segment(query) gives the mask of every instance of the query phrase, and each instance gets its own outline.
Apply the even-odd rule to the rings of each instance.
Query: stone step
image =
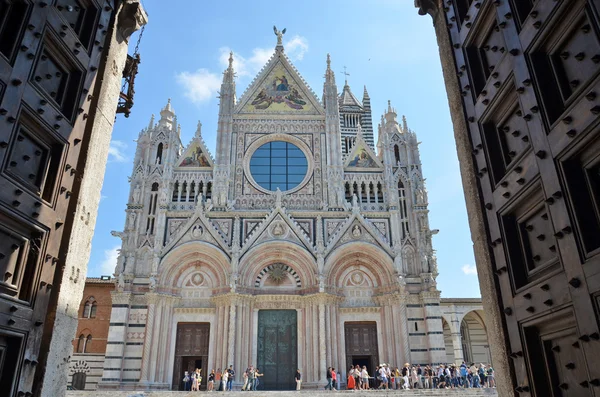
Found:
[[[332,395],[340,395],[358,397],[376,396],[395,397],[414,397],[418,396],[435,397],[497,397],[496,389],[457,389],[435,390],[385,390],[351,391],[344,390],[336,391],[319,391],[312,389],[299,391],[258,391],[248,393],[248,396],[261,397],[259,396],[276,397],[297,397],[300,395],[308,395],[316,397],[332,397]],[[208,394],[212,396],[234,395],[238,395],[240,391],[228,392],[208,392],[204,391],[198,392],[156,391],[67,391],[66,397],[179,397],[192,397]]]

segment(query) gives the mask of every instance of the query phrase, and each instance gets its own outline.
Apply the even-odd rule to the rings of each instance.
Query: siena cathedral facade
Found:
[[[234,365],[239,383],[244,369],[252,363],[267,375],[261,380],[266,389],[292,388],[296,368],[302,369],[305,386],[321,383],[328,365],[344,371],[351,363],[367,365],[371,372],[378,363],[443,363],[446,359],[439,290],[435,287],[438,271],[428,218],[428,202],[416,136],[389,105],[378,126],[378,141],[374,143],[370,99],[365,87],[362,102],[355,97],[347,83],[339,94],[328,55],[322,99],[315,95],[286,56],[280,39],[273,55],[242,96],[237,98],[232,55],[221,84],[216,152],[213,158],[203,141],[200,123],[192,141],[185,147],[180,140],[180,129],[170,101],[140,134],[137,143],[124,231],[112,233],[123,240],[115,272],[116,280],[104,368],[100,388],[180,389],[184,371],[199,367],[206,371]]]

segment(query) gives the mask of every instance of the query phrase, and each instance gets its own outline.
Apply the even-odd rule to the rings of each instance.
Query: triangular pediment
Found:
[[[212,169],[214,165],[213,159],[201,139],[197,137],[194,137],[184,152],[177,161],[176,167],[181,168],[185,168]]]
[[[283,51],[277,50],[243,95],[236,106],[235,113],[251,114],[255,113],[262,114],[285,114],[324,115],[324,109],[316,96],[297,71]]]
[[[331,234],[327,244],[327,253],[330,253],[338,247],[352,241],[364,241],[379,246],[391,255],[391,248],[388,241],[376,227],[359,213],[354,213],[348,218],[347,218],[341,226],[336,226],[335,232]]]
[[[190,241],[204,241],[222,249],[226,255],[228,255],[229,249],[227,243],[221,235],[213,223],[206,217],[202,211],[197,211],[193,216],[188,219],[185,223],[176,225],[173,233],[162,251],[162,255],[164,255],[174,248]]]
[[[357,138],[355,145],[350,153],[346,158],[344,164],[344,168],[351,171],[373,171],[382,170],[383,166],[371,148],[361,139]]]
[[[307,248],[310,252],[314,254],[314,247],[310,238],[302,228],[280,207],[276,207],[272,211],[261,223],[253,227],[253,230],[247,236],[241,250],[242,254],[257,244],[267,241],[274,241],[281,240],[291,242]]]

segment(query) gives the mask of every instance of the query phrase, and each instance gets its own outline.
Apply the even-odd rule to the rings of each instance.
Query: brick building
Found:
[[[73,353],[70,363],[69,380],[69,386],[79,390],[94,390],[102,375],[103,366],[108,334],[111,309],[111,293],[114,289],[114,283],[110,276],[88,277],[85,283],[83,294],[78,313],[78,324],[77,331],[72,341]]]

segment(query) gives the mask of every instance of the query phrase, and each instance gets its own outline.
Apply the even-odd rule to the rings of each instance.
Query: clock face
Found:
[[[264,189],[271,191],[276,191],[278,187],[282,191],[288,191],[297,187],[305,179],[308,169],[308,162],[306,157],[302,150],[292,143],[280,141],[274,141],[263,144],[252,155],[250,162],[250,172],[255,182]]]

